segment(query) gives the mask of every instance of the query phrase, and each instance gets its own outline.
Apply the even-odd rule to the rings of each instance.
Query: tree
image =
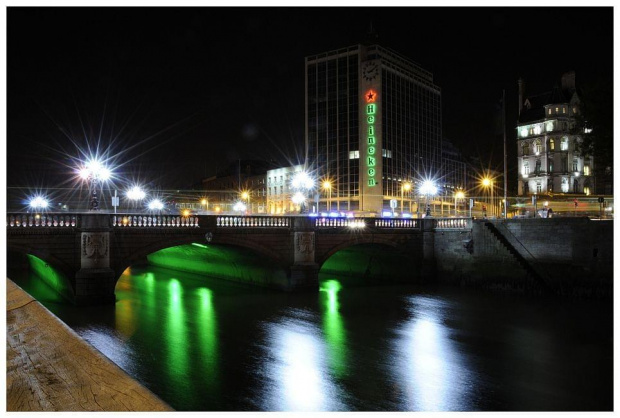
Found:
[[[580,135],[583,141],[578,144],[578,151],[587,156],[592,156],[594,160],[594,167],[593,171],[596,187],[596,193],[613,194],[613,82],[598,80],[596,82],[582,86],[579,93],[580,103],[579,111],[576,116],[576,123],[573,133]]]

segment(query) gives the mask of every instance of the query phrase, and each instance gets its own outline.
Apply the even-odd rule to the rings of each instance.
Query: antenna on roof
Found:
[[[372,20],[371,19],[366,35],[366,43],[369,44],[376,42],[378,39],[378,34],[374,28]]]

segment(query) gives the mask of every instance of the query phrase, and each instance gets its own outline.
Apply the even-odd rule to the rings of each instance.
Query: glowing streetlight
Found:
[[[48,207],[49,203],[44,197],[40,196],[35,196],[37,197],[32,198],[29,203],[29,206],[34,209],[44,209]]]
[[[325,180],[322,184],[322,188],[326,191],[328,195],[327,206],[327,210],[328,212],[331,211],[331,194],[332,186],[330,181],[329,180]]]
[[[111,178],[112,172],[103,163],[95,159],[93,159],[86,162],[79,170],[79,176],[84,180],[88,181],[91,189],[91,195],[90,210],[94,211],[99,210],[99,206],[96,189],[99,182],[106,181]]]
[[[163,209],[164,208],[164,204],[158,199],[154,199],[148,203],[148,206],[149,210],[154,210],[159,211]]]
[[[486,177],[482,179],[482,186],[486,188],[486,189],[490,188],[490,196],[491,216],[495,215],[494,214],[494,207],[493,184],[493,180],[487,177]]]
[[[248,191],[244,191],[241,193],[241,197],[242,199],[247,201],[247,207],[249,207],[251,212],[250,198],[250,194]]]
[[[297,193],[292,197],[293,203],[300,205],[300,213],[304,213],[304,206],[306,198],[303,192],[311,190],[315,186],[315,182],[308,173],[303,171],[295,173],[295,174],[292,180],[291,185],[294,190],[297,190]],[[300,202],[298,204],[296,200]]]
[[[405,192],[409,192],[411,190],[412,186],[410,183],[406,182],[402,184],[401,189],[401,214],[404,213],[404,194]]]
[[[425,180],[427,181],[424,181],[420,188],[420,193],[426,196],[426,216],[431,216],[429,200],[430,196],[434,196],[437,192],[437,188],[435,184],[431,181],[429,180]]]
[[[233,210],[240,212],[245,212],[247,208],[245,204],[243,202],[239,201],[238,202],[237,201],[233,207]]]
[[[138,201],[143,199],[146,197],[146,193],[138,186],[134,186],[126,192],[126,197],[131,200]]]

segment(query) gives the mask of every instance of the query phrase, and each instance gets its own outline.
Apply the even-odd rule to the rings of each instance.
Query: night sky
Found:
[[[517,78],[524,77],[529,93],[549,91],[565,71],[576,70],[577,85],[597,81],[613,82],[613,8],[581,8],[402,8],[324,7],[266,8],[194,8],[144,7],[134,8],[8,7],[7,12],[7,187],[71,187],[72,170],[87,149],[105,154],[115,166],[118,178],[155,184],[163,188],[190,188],[237,159],[273,159],[283,164],[297,163],[304,145],[304,57],[363,42],[371,22],[378,35],[378,43],[399,52],[433,73],[435,83],[442,91],[444,137],[452,141],[466,156],[480,157],[483,164],[502,170],[503,137],[495,132],[495,110],[504,88],[507,96],[507,124],[510,164],[514,164],[516,150],[514,129],[517,116]]]

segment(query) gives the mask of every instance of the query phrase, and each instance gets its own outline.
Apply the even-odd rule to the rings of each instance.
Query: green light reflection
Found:
[[[328,347],[328,356],[331,369],[336,377],[341,377],[347,374],[347,361],[346,334],[342,317],[339,312],[338,292],[341,288],[340,282],[336,280],[327,280],[322,283],[319,290],[325,293],[326,297],[321,301],[325,304],[325,309],[323,317],[323,329],[325,334]]]
[[[183,290],[181,284],[178,279],[171,278],[168,284],[169,303],[165,310],[165,314],[167,318],[166,329],[166,337],[162,339],[167,343],[167,350],[168,358],[166,362],[169,378],[175,390],[181,393],[186,393],[190,389],[188,375],[189,370],[188,357],[189,359],[188,331],[186,327],[185,312],[185,308],[183,304]]]
[[[200,301],[198,308],[199,330],[198,328],[199,346],[204,374],[204,383],[212,389],[217,384],[218,380],[217,374],[218,356],[217,323],[212,301],[213,293],[210,289],[202,287],[196,290]]]

